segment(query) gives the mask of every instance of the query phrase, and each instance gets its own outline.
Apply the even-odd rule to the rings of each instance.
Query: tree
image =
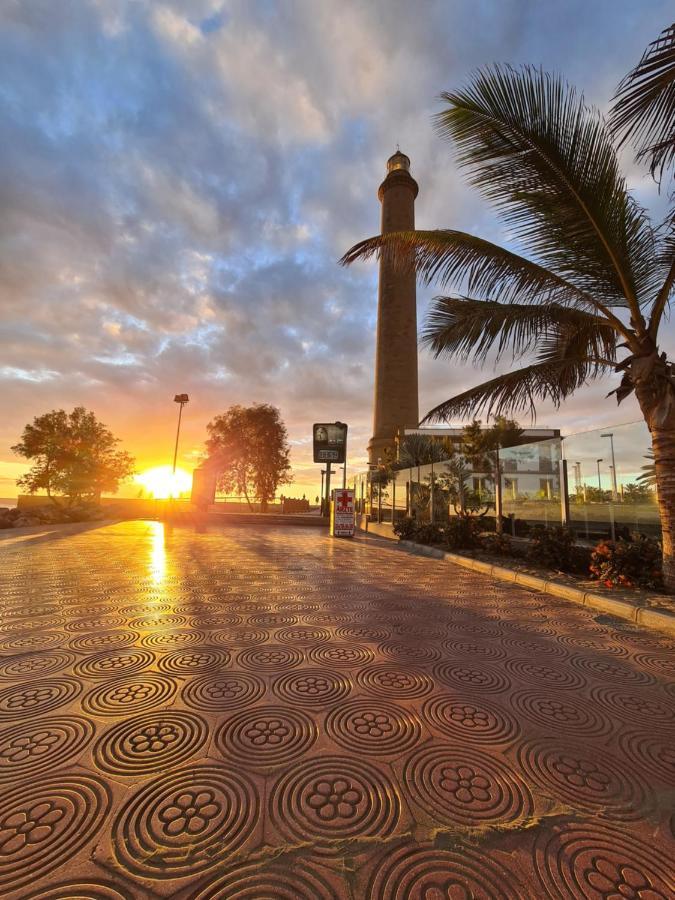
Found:
[[[480,71],[466,88],[441,95],[447,106],[436,118],[440,133],[455,140],[461,165],[470,171],[472,182],[496,207],[523,250],[521,254],[465,232],[448,230],[390,233],[361,242],[344,254],[343,264],[380,254],[402,267],[414,266],[420,279],[462,292],[434,299],[422,340],[436,356],[449,355],[484,363],[490,352],[498,360],[508,348],[522,364],[448,400],[431,410],[424,421],[436,421],[476,414],[480,409],[498,415],[527,410],[536,416],[536,402],[548,400],[557,406],[587,381],[615,370],[623,376],[615,394],[619,402],[634,391],[651,435],[657,478],[666,586],[675,591],[675,368],[658,346],[659,329],[675,283],[675,237],[668,222],[655,227],[626,187],[609,127],[599,113],[561,79],[536,69],[494,66]]]
[[[621,143],[631,139],[637,144],[638,158],[649,161],[651,173],[660,181],[666,168],[675,162],[675,23],[663,30],[656,41],[651,43],[636,66],[625,77],[618,88],[612,113],[612,127],[615,134],[621,136]]]
[[[32,493],[43,489],[54,503],[58,503],[58,496],[65,497],[69,505],[82,500],[99,502],[102,492],[115,493],[121,481],[131,476],[134,471],[134,458],[126,452],[115,448],[119,442],[105,425],[97,420],[95,414],[82,407],[76,407],[69,415],[61,408],[34,418],[33,423],[25,426],[20,442],[11,448],[16,453],[34,462],[29,472],[18,480],[17,484]]]
[[[214,459],[219,471],[218,485],[221,490],[234,491],[245,496],[250,509],[252,495],[259,501],[263,512],[267,511],[269,501],[273,499],[279,486],[291,482],[288,439],[286,427],[280,417],[279,410],[269,404],[257,404],[249,407],[237,405],[230,407],[225,413],[215,417],[207,426],[209,436],[206,443],[209,456]]]

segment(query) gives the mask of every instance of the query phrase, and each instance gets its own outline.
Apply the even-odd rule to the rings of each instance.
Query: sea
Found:
[[[8,498],[0,497],[0,507],[8,508],[12,508],[16,507],[17,503],[17,497],[12,498]]]

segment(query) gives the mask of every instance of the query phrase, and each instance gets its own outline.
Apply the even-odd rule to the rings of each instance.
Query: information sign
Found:
[[[315,463],[329,463],[343,464],[345,461],[348,425],[340,422],[332,423],[317,423],[313,425],[313,459]]]
[[[330,531],[331,535],[341,537],[353,537],[355,528],[355,491],[352,489],[337,489],[332,491],[331,504]]]

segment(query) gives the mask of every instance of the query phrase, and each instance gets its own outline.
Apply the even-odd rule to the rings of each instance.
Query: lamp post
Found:
[[[175,446],[173,460],[173,466],[172,471],[174,477],[175,475],[176,469],[179,438],[183,406],[189,402],[189,396],[186,394],[178,394],[174,396],[174,402],[179,404],[179,411],[178,422]]]
[[[600,458],[596,460],[597,467],[598,487],[598,488],[600,492],[602,491],[601,480],[600,463],[603,462],[603,458]]]
[[[600,434],[602,438],[609,438],[611,447],[612,469],[612,498],[613,502],[617,502],[618,498],[617,479],[615,457],[613,439],[613,433]]]

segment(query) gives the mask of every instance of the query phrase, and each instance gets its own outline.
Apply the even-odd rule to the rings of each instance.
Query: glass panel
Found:
[[[564,441],[564,453],[567,460],[571,523],[581,536],[592,540],[633,531],[660,538],[660,525],[654,484],[649,478],[651,437],[644,421],[608,427],[566,437]]]
[[[524,520],[530,525],[550,525],[561,524],[562,518],[559,462],[562,457],[561,438],[555,438],[499,450],[502,491],[502,503],[503,515],[513,519],[514,527],[517,531],[517,520]]]

